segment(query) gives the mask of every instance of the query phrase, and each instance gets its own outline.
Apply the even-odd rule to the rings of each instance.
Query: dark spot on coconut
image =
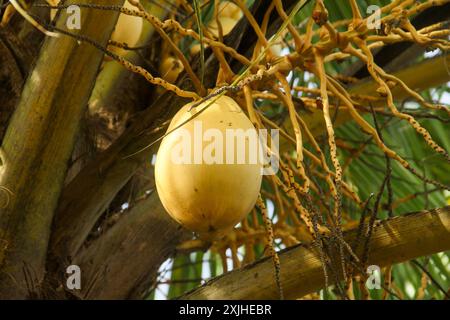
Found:
[[[193,189],[195,190],[193,191],[198,192],[198,189],[196,188]]]
[[[211,225],[209,225],[208,231],[211,232],[217,230]]]
[[[231,128],[232,124],[231,121],[230,123],[229,121],[228,126],[230,126]]]

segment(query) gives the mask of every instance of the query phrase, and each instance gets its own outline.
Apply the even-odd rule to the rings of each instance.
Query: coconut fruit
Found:
[[[143,27],[143,19],[139,17],[132,16],[121,13],[118,19],[114,30],[111,36],[111,40],[120,43],[126,43],[130,47],[136,46],[141,36],[142,31]],[[114,46],[108,46],[108,49],[118,55],[124,56],[128,51],[122,48]],[[124,2],[124,7],[131,10],[137,10],[137,8],[127,1]],[[57,6],[60,2],[60,0],[46,0],[49,5],[53,6]],[[50,14],[51,20],[54,20],[58,9],[51,9]]]
[[[239,132],[256,133],[254,126],[233,99],[225,96],[213,98],[191,109],[192,104],[186,105],[175,115],[168,128],[168,132],[178,128],[163,139],[158,152],[155,165],[155,178],[157,191],[164,208],[175,220],[188,229],[198,233],[201,238],[208,239],[216,239],[224,235],[229,231],[249,213],[254,206],[260,190],[262,177],[261,173],[262,167],[259,161],[252,161],[255,150],[250,148],[249,137],[243,138],[246,146],[243,151],[236,137]],[[186,123],[185,122],[206,107],[208,108]],[[234,135],[234,144],[230,144],[230,135]],[[239,151],[243,157],[239,160]]]
[[[223,37],[230,33],[238,22],[243,16],[243,12],[241,10],[237,5],[233,3],[228,1],[224,1],[219,4],[218,11],[218,18],[220,22],[222,29]],[[214,37],[219,38],[219,29],[217,20],[214,16],[209,22],[207,26],[208,30]],[[197,54],[200,52],[201,48],[200,44],[196,42],[190,49],[190,53],[192,56]],[[204,48],[208,48],[208,45],[204,43]]]
[[[136,46],[141,36],[142,31],[143,27],[143,20],[141,17],[137,17],[124,14],[120,13],[119,17],[114,30],[110,39],[119,43],[126,43],[130,47]],[[124,49],[113,46],[109,46],[108,49],[113,52],[121,56],[125,55],[128,51]],[[132,10],[136,10],[138,9],[127,1],[126,0],[123,7]]]
[[[219,20],[221,24],[222,28],[223,36],[224,36],[230,33],[238,21],[232,18],[226,17],[220,17]],[[217,22],[218,21],[214,19],[209,23],[208,28],[208,29],[217,39],[219,36],[219,30]]]
[[[228,1],[219,3],[218,14],[218,18],[220,22],[222,27],[222,31],[224,36],[231,32],[234,27],[238,22],[242,18],[243,14],[240,8],[235,4]],[[217,39],[219,35],[219,29],[217,24],[217,20],[214,18],[208,23],[208,29]]]
[[[197,54],[201,51],[201,47],[200,43],[195,43],[197,44],[192,45],[190,49],[190,53],[192,57],[193,56]],[[204,45],[204,48],[207,48],[207,45]]]
[[[173,83],[176,81],[179,75],[184,69],[183,65],[180,60],[170,56],[167,57],[162,59],[162,62],[159,69],[159,72],[162,78],[168,82]]]
[[[219,17],[227,17],[237,21],[241,19],[243,15],[243,13],[239,6],[229,1],[224,1],[219,4],[218,13],[219,11]]]

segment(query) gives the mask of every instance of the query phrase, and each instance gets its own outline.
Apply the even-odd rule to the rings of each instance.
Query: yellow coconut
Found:
[[[120,14],[116,25],[113,33],[110,40],[121,43],[126,43],[130,47],[136,46],[141,36],[143,25],[143,19],[139,17],[136,17],[124,14]],[[113,46],[109,46],[108,49],[113,52],[121,56],[125,55],[129,51]],[[124,3],[124,7],[131,10],[137,10],[137,8],[132,5],[127,1]]]
[[[235,4],[228,1],[219,3],[218,13],[218,17],[222,27],[222,31],[224,36],[231,32],[231,31],[240,19],[242,18],[243,14],[240,8]],[[219,36],[219,30],[217,21],[214,17],[208,24],[208,30],[213,33],[214,36],[217,37]]]
[[[199,53],[200,53],[201,49],[201,47],[200,43],[195,43],[197,44],[192,45],[190,49],[190,53],[192,57],[193,56]],[[204,44],[204,49],[208,48],[209,46],[206,44]]]
[[[254,126],[242,111],[237,103],[231,98],[224,96],[211,104],[214,98],[205,102],[189,111],[191,104],[184,106],[174,117],[169,127],[168,131],[172,130],[210,104],[210,106],[196,117],[164,138],[159,149],[155,165],[155,179],[158,194],[163,205],[169,214],[184,227],[199,234],[203,239],[215,239],[224,235],[246,216],[254,206],[258,196],[262,178],[261,174],[262,166],[259,161],[250,159],[254,156],[255,149],[250,148],[250,135],[246,138],[238,133],[256,133]],[[239,154],[245,157],[245,161],[239,161]],[[247,147],[239,148],[242,142]]]
[[[224,36],[231,32],[235,25],[237,24],[238,20],[232,19],[234,18],[224,17],[220,17],[220,24],[221,22],[223,36]],[[208,25],[208,29],[217,39],[219,36],[219,30],[216,19],[213,19]]]
[[[283,47],[282,43],[276,43],[272,45],[271,48],[272,53],[276,56],[280,56],[282,55]]]
[[[239,7],[235,4],[231,2],[226,1],[219,4],[218,14],[219,20],[221,24],[223,36],[229,34],[241,18],[242,18],[243,14]],[[207,26],[208,30],[212,33],[214,37],[219,38],[219,29],[217,21],[215,17],[213,17]],[[191,55],[197,55],[200,51],[200,44],[197,43],[192,46],[190,50]],[[206,48],[209,46],[205,43],[204,46]]]
[[[142,31],[143,27],[143,19],[139,17],[136,17],[124,14],[120,14],[114,30],[111,36],[111,40],[120,43],[124,43],[131,47],[136,46],[141,36]],[[117,54],[122,56],[126,54],[127,50],[113,46],[109,46],[107,49]],[[127,1],[124,2],[124,7],[131,10],[136,10],[138,9]],[[59,4],[60,0],[46,0],[49,5],[55,6]],[[58,9],[51,9],[50,15],[52,21],[55,17]]]
[[[190,52],[191,56],[193,56],[197,54],[201,51],[201,45],[198,43],[195,44],[190,47]]]
[[[160,74],[163,79],[171,83],[174,83],[177,79],[179,75],[184,69],[183,65],[180,60],[177,59],[173,57],[169,56],[169,57],[163,59],[159,69]]]
[[[243,13],[239,7],[235,4],[231,2],[227,1],[226,1],[219,3],[219,10],[218,8],[219,16],[220,17],[226,17],[231,18],[237,21],[241,19],[243,15]]]

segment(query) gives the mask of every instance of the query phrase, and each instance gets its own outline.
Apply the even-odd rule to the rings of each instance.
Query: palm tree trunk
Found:
[[[64,181],[69,161],[81,120],[104,54],[89,44],[81,44],[66,35],[59,38],[47,38],[43,46],[36,66],[27,80],[18,105],[9,124],[2,146],[5,160],[0,185],[10,190],[12,194],[7,205],[0,212],[0,298],[23,298],[34,296],[38,290],[33,284],[39,283],[43,280],[49,236],[53,217]],[[90,10],[81,12],[81,27],[80,34],[86,35],[105,45],[109,39],[118,16],[116,12],[105,13],[98,10]],[[58,21],[58,28],[65,28],[67,16],[64,11]],[[124,0],[98,0],[99,4],[123,4]],[[84,4],[90,1],[79,1]]]

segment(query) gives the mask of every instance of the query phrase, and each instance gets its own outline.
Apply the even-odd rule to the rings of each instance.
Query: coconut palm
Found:
[[[0,134],[1,143],[0,196],[0,298],[79,299],[218,299],[444,299],[449,297],[450,273],[449,199],[450,181],[449,87],[450,69],[448,24],[450,0],[341,1],[323,0],[224,1],[220,0],[151,0],[43,1],[1,1],[0,52]],[[159,146],[174,132],[168,124],[181,108],[184,116],[192,111],[184,105],[219,105],[226,95],[235,102],[249,127],[279,131],[279,147],[272,138],[262,144],[266,153],[277,155],[278,171],[263,176],[259,194],[239,190],[256,187],[244,173],[224,178],[217,175],[192,181],[209,181],[209,192],[188,192],[177,198],[165,197],[155,183],[155,161]],[[217,196],[224,205],[255,203],[246,215],[234,228],[217,223],[220,232],[214,237],[202,237],[202,229],[170,216],[175,212],[201,222],[201,213],[209,208],[208,217],[228,210],[212,210],[208,206]],[[189,175],[207,171],[175,171],[168,163],[164,173],[158,177],[167,189],[191,186]],[[199,210],[183,210],[183,197],[192,198]],[[224,181],[242,181],[238,188],[226,187]],[[189,115],[176,129],[196,119]],[[224,120],[214,112],[213,121]]]

